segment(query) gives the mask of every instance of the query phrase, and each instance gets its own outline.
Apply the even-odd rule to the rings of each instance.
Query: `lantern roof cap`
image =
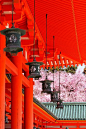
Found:
[[[46,79],[39,82],[41,82],[44,83],[42,82],[48,83],[55,82],[52,80],[48,80],[47,76],[46,75]]]
[[[41,82],[50,83],[55,81],[46,79],[39,82]]]
[[[7,28],[3,30],[1,30],[1,34],[6,35],[7,32],[12,31],[16,32],[20,32],[21,36],[25,35],[26,31],[25,33],[25,30],[17,28]]]
[[[35,61],[31,62],[26,63],[26,65],[30,65],[33,64],[33,63],[42,65],[44,63],[42,62]]]

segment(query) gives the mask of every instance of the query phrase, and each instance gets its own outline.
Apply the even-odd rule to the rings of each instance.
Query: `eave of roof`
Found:
[[[43,109],[45,111],[50,115],[56,120],[58,120],[58,118],[48,109],[40,102],[34,97],[33,98],[33,102]]]

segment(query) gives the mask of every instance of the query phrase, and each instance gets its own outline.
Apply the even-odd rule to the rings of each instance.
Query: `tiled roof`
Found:
[[[70,102],[66,103],[63,103],[64,107],[63,109],[57,109],[56,107],[56,103],[43,103],[47,109],[48,109],[60,120],[86,120],[86,103],[82,102]]]

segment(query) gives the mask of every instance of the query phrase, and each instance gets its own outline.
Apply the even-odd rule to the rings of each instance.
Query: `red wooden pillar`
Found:
[[[5,36],[4,36],[0,34],[0,129],[5,129],[5,59],[6,55],[5,57],[5,53],[3,49],[4,47],[5,49]],[[4,29],[5,29],[0,23],[0,31]]]
[[[12,61],[18,69],[18,75],[16,76],[12,76],[12,83],[11,81],[12,86],[11,89],[12,87],[11,91],[12,89],[11,98],[11,113],[12,111],[11,116],[11,129],[22,129],[22,52],[19,52],[17,55],[17,56],[12,57]]]
[[[33,79],[32,78],[28,79],[30,80],[30,87],[29,88],[25,87],[24,90],[24,129],[33,129]]]

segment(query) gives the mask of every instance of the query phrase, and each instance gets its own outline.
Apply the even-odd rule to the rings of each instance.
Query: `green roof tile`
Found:
[[[59,120],[86,120],[86,103],[82,102],[73,102],[75,103],[71,102],[67,102],[69,103],[63,103],[64,107],[63,109],[57,109],[56,107],[56,103],[43,103],[47,109],[51,111]]]

